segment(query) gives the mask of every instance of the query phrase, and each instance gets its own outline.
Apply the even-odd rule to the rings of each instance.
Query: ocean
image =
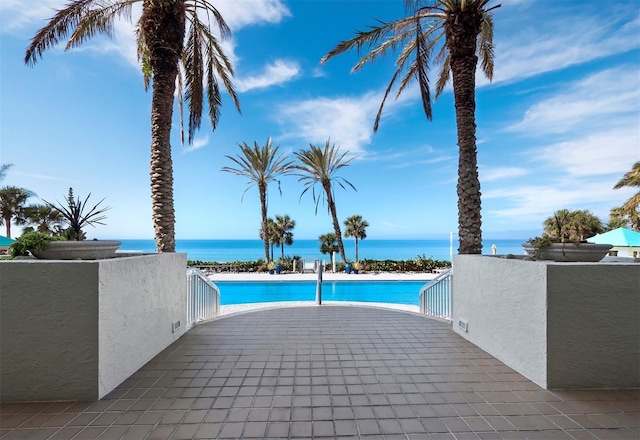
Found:
[[[428,258],[439,260],[450,260],[450,240],[384,240],[366,239],[359,241],[359,259],[389,260],[402,260],[413,259],[424,254]],[[176,239],[176,252],[187,253],[188,260],[214,261],[218,262],[249,261],[264,258],[263,244],[262,240],[215,240],[211,239],[203,240],[186,240]],[[285,246],[285,256],[296,256],[309,260],[319,259],[328,261],[330,256],[319,253],[319,242],[315,240],[301,240],[294,240],[293,246]],[[506,254],[523,255],[522,244],[526,239],[486,240],[483,244],[483,254],[492,254],[492,245],[496,245],[498,254]],[[155,252],[155,244],[153,240],[122,239],[119,251],[144,252]],[[345,251],[348,260],[355,260],[355,247],[353,239],[344,239]],[[280,247],[274,247],[274,258],[278,260],[282,256]],[[458,242],[454,238],[453,247],[453,254],[457,253]]]

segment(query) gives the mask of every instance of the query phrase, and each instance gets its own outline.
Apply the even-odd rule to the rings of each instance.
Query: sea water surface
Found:
[[[366,239],[359,241],[359,259],[389,260],[400,260],[415,259],[419,256],[441,260],[450,260],[450,240],[384,240]],[[176,239],[176,252],[187,253],[188,260],[214,261],[218,262],[249,261],[264,258],[263,242],[259,240],[216,240],[212,239],[196,240]],[[285,246],[285,256],[291,257],[295,256],[310,260],[320,259],[329,261],[330,257],[319,252],[319,242],[315,240],[302,240],[294,240],[293,246]],[[483,245],[483,254],[492,254],[492,245],[496,244],[497,254],[506,254],[523,255],[521,243],[525,242],[526,238],[520,239],[484,240]],[[143,240],[121,239],[120,252],[155,252],[155,244],[153,240]],[[344,239],[345,252],[348,259],[355,260],[355,252],[354,239]],[[274,247],[274,258],[278,260],[282,255],[280,247]],[[453,254],[457,253],[458,242],[454,238],[453,247]]]

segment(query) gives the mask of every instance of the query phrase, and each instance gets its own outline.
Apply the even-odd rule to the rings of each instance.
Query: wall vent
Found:
[[[464,319],[460,318],[458,322],[458,326],[460,329],[466,333],[468,332],[468,321]]]

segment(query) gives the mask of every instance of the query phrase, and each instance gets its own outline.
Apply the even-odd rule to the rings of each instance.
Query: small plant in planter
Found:
[[[361,266],[359,262],[354,262],[352,266],[352,271],[354,274],[358,274],[360,269],[361,269]]]
[[[14,241],[9,248],[11,257],[14,258],[23,256],[27,256],[30,254],[35,255],[44,251],[52,241],[63,241],[65,237],[54,236],[36,231],[32,231],[25,233]]]
[[[271,261],[267,264],[267,268],[270,274],[274,274],[276,267],[276,263],[272,261]]]
[[[533,257],[537,259],[541,258],[542,252],[552,244],[561,242],[561,240],[553,238],[548,235],[536,236],[538,237],[531,238],[523,245],[530,244],[534,250]]]
[[[85,241],[86,235],[82,228],[88,225],[93,226],[97,224],[104,225],[103,220],[107,217],[103,214],[110,207],[100,208],[102,200],[89,209],[88,201],[91,194],[83,200],[74,197],[73,191],[71,187],[64,203],[56,205],[44,200],[45,204],[60,213],[68,227],[60,232],[60,235],[69,241],[51,241],[43,250],[36,250],[32,252],[37,258],[46,259],[59,259],[63,260],[78,259],[100,259],[113,257],[121,242],[117,241],[101,241],[95,240]]]
[[[87,211],[87,204],[91,194],[90,192],[83,202],[80,198],[74,198],[73,188],[70,188],[64,204],[60,203],[56,205],[44,200],[45,204],[61,214],[69,228],[61,233],[69,240],[82,241],[86,239],[86,235],[82,229],[86,226],[104,225],[103,221],[107,217],[103,214],[111,207],[98,208],[104,200],[104,198]]]

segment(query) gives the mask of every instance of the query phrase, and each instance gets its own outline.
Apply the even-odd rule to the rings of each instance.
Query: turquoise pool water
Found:
[[[322,287],[322,301],[368,302],[419,305],[419,290],[426,282],[406,281],[349,281],[345,282],[331,281],[324,281]],[[216,282],[221,294],[220,305],[226,305],[271,302],[296,301],[315,301],[316,289],[316,282],[304,281],[294,282],[287,281],[283,282]]]

